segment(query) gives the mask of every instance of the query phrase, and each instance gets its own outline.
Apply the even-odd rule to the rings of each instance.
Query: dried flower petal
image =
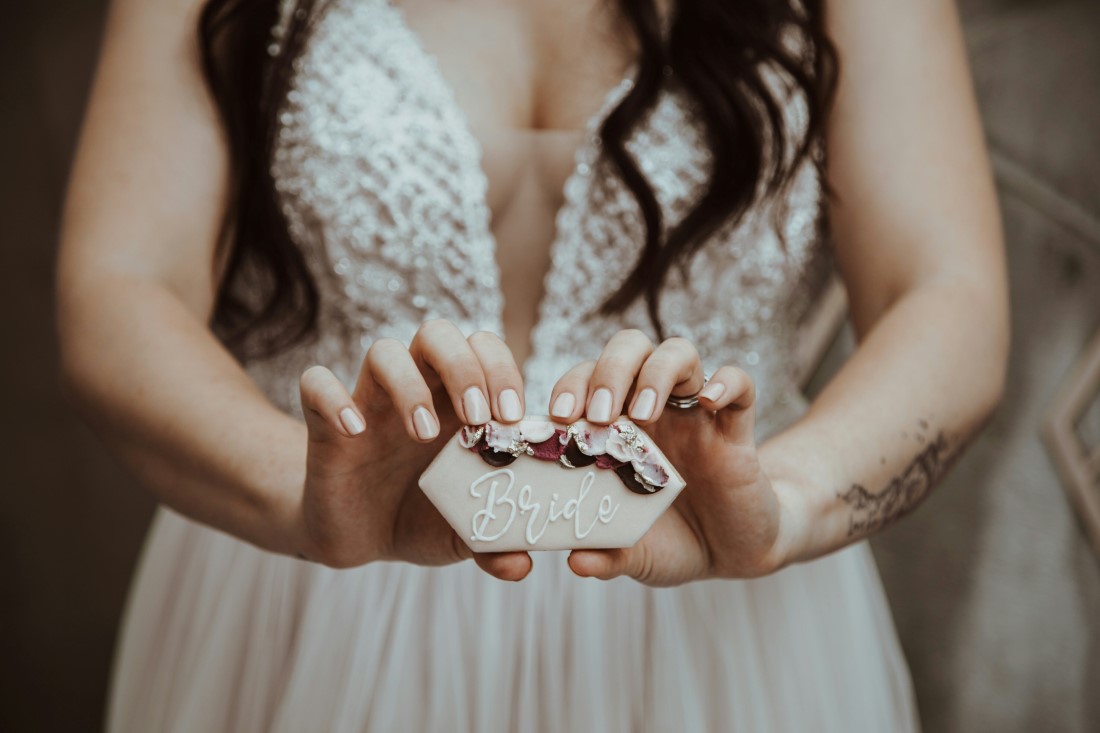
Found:
[[[551,435],[548,439],[537,443],[528,443],[530,455],[543,460],[557,460],[565,452],[565,446],[561,444],[555,435]]]
[[[529,443],[541,443],[555,436],[555,427],[551,422],[544,420],[523,420],[518,425],[519,434],[521,439]]]

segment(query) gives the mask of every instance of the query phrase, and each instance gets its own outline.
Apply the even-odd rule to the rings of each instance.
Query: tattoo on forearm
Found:
[[[853,484],[849,491],[837,494],[852,510],[849,520],[848,537],[862,535],[877,531],[912,510],[924,499],[940,476],[944,473],[959,452],[959,447],[950,448],[944,433],[940,432],[930,441],[926,441],[922,434],[917,436],[924,447],[901,474],[893,478],[885,488],[878,492],[871,492],[861,485]],[[922,421],[922,427],[928,425]]]

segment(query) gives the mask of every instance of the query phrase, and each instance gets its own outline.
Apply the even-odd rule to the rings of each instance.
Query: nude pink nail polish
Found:
[[[722,383],[711,382],[700,392],[700,396],[713,401],[719,399],[725,391],[725,387]]]
[[[418,437],[423,440],[433,439],[438,433],[439,429],[438,424],[430,412],[424,406],[418,406],[413,414],[413,419],[414,429]]]
[[[365,431],[365,426],[364,422],[354,409],[350,407],[346,407],[338,414],[342,425],[349,434],[353,436],[358,435]]]
[[[551,409],[551,415],[556,418],[567,419],[572,413],[575,407],[576,400],[574,394],[567,392],[562,392],[556,399]]]
[[[656,392],[651,388],[646,388],[639,393],[630,416],[636,420],[647,420],[651,418],[654,412],[656,405]]]
[[[517,391],[510,388],[504,390],[499,394],[498,399],[501,416],[506,421],[520,421],[523,417],[523,411]]]
[[[612,398],[612,394],[609,389],[601,387],[595,392],[589,405],[587,414],[589,420],[596,422],[610,422],[611,418]]]
[[[491,418],[488,404],[482,391],[477,387],[471,387],[466,390],[463,396],[462,402],[464,411],[469,424],[477,425],[487,423]]]

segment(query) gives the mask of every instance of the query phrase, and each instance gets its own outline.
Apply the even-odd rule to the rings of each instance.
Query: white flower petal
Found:
[[[606,443],[606,453],[619,461],[628,462],[632,461],[637,457],[636,452],[623,438],[623,437],[618,431],[610,431]]]
[[[504,452],[509,450],[515,441],[519,439],[519,430],[516,426],[491,424],[486,426],[487,434],[486,441],[488,446],[499,452]]]
[[[668,473],[663,466],[659,465],[649,454],[642,459],[635,460],[631,462],[633,467],[638,475],[646,482],[655,486],[662,487],[667,485],[670,478]]]
[[[606,446],[610,430],[605,426],[589,425],[582,437],[587,446],[587,451],[584,446],[579,446],[583,452],[589,455],[598,455],[606,453]]]
[[[473,448],[481,439],[485,432],[485,426],[463,426],[459,438],[459,444],[466,448]]]
[[[522,420],[518,426],[521,439],[530,443],[540,443],[549,439],[555,435],[555,427],[551,422],[543,420]]]

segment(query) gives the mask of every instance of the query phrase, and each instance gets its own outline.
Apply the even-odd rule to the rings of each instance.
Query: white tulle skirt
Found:
[[[597,731],[603,733],[634,731],[913,731],[918,729],[908,673],[867,543],[759,580],[701,582],[674,589],[650,589],[626,579],[609,582],[579,579],[569,572],[563,553],[536,553],[533,573],[518,585],[491,579],[470,562],[439,569],[383,563],[352,570],[337,570],[265,552],[161,508],[156,516],[130,597],[115,665],[109,709],[109,730],[130,732],[369,731]]]

